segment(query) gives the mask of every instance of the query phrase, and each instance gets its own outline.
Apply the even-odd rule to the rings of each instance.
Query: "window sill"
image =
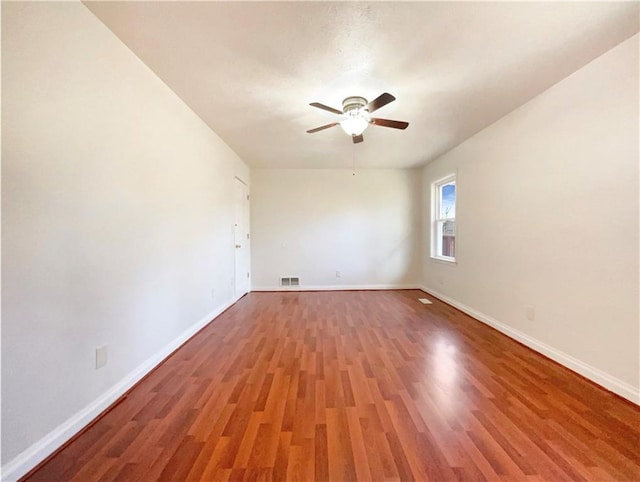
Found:
[[[457,265],[457,261],[454,259],[439,257],[434,256],[430,256],[431,261],[448,265]]]

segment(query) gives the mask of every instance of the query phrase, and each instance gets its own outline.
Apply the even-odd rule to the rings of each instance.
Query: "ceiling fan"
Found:
[[[342,120],[318,127],[307,131],[307,133],[314,133],[340,124],[344,131],[352,137],[354,143],[361,143],[364,139],[362,134],[369,124],[405,130],[409,124],[408,122],[376,118],[369,116],[373,112],[395,100],[394,96],[388,93],[384,93],[369,103],[365,98],[358,96],[346,97],[342,103],[342,111],[316,102],[309,104],[312,106],[318,108],[343,116]]]

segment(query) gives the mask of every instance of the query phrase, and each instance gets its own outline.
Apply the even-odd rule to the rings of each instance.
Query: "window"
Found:
[[[431,256],[438,259],[454,262],[456,250],[456,178],[454,174],[432,184],[432,227]]]

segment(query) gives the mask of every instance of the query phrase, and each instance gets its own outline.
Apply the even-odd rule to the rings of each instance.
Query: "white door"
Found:
[[[235,293],[237,299],[249,291],[249,206],[248,186],[236,178],[235,183],[235,222],[234,226],[235,260]]]

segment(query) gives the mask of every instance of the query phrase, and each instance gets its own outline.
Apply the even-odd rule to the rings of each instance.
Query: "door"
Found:
[[[235,182],[235,219],[234,223],[235,263],[235,295],[237,299],[249,291],[249,201],[248,186],[236,177]]]

